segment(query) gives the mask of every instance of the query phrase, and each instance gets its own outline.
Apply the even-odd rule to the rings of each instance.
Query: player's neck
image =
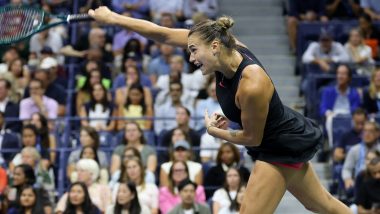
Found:
[[[220,68],[218,71],[222,72],[225,77],[229,79],[233,78],[233,77],[237,70],[239,66],[243,59],[242,55],[237,51],[235,50],[230,54],[225,53],[224,56],[221,57]]]

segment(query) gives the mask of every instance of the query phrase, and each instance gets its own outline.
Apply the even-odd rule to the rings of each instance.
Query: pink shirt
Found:
[[[179,195],[173,195],[170,191],[168,187],[161,187],[159,191],[159,207],[161,211],[162,214],[166,214],[167,213],[182,201]],[[195,197],[195,201],[198,202],[204,203],[206,199],[204,188],[202,185],[198,185],[196,191]]]
[[[29,98],[22,99],[20,102],[20,111],[19,118],[22,119],[30,119],[33,113],[39,112],[40,110],[39,109],[31,97],[27,97]],[[42,101],[48,114],[48,119],[53,119],[57,118],[58,112],[58,102],[53,99],[46,96],[42,96]]]

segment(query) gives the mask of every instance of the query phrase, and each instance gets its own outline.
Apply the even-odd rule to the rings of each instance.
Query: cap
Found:
[[[39,52],[42,54],[53,54],[53,52],[52,48],[48,46],[44,46],[42,50]]]
[[[190,148],[190,144],[185,140],[180,140],[175,142],[173,147],[174,149],[175,150],[179,148],[183,148],[187,150],[191,149]]]
[[[39,68],[42,69],[50,69],[50,68],[58,66],[58,63],[56,59],[52,57],[47,57],[43,59],[40,64]]]

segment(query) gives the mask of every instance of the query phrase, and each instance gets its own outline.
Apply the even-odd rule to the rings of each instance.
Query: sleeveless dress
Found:
[[[256,147],[250,146],[246,146],[248,154],[255,160],[260,160],[272,163],[293,164],[297,164],[306,162],[311,159],[318,150],[322,147],[323,141],[322,131],[316,123],[288,107],[283,105],[275,89],[271,98],[262,141],[260,145]],[[261,63],[257,59],[247,48],[238,46],[237,49],[243,57],[242,61],[232,79],[225,78],[221,72],[216,71],[216,94],[224,114],[230,120],[237,123],[242,127],[241,116],[241,112],[235,104],[235,97],[241,77],[243,71],[245,67],[252,64],[256,64],[265,70]]]

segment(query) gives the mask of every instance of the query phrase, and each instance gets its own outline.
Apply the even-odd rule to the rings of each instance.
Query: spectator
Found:
[[[97,182],[99,175],[99,167],[95,160],[89,159],[81,159],[77,162],[76,167],[78,174],[78,181],[83,183],[85,185],[80,185],[84,190],[86,186],[89,192],[84,195],[89,195],[92,202],[103,214],[106,209],[111,203],[111,192],[108,186],[100,184]],[[73,198],[73,186],[60,198],[56,207],[56,213],[64,212],[67,209],[71,210],[70,204]]]
[[[20,103],[20,112],[19,116],[21,120],[29,119],[31,118],[33,113],[39,112],[49,119],[53,119],[57,118],[58,114],[58,106],[59,108],[57,101],[44,95],[45,91],[45,88],[43,88],[43,84],[41,80],[36,79],[32,79],[29,84],[30,96],[30,97],[22,99]]]
[[[1,74],[0,76],[9,81],[10,81],[9,96],[10,100],[16,103],[17,103],[23,98],[25,89],[27,86],[29,82],[30,78],[30,71],[21,58],[17,58],[15,59],[9,63],[9,71],[6,73]]]
[[[207,173],[205,177],[205,181],[204,185],[207,187],[221,187],[225,181],[226,173],[229,168],[234,167],[239,170],[239,175],[241,175],[241,179],[243,183],[247,183],[249,178],[250,172],[247,168],[240,164],[240,154],[238,148],[233,144],[228,142],[221,145],[218,151],[216,161],[217,165],[210,168]],[[207,197],[211,197],[216,189],[211,189],[206,191]]]
[[[363,95],[363,100],[362,107],[366,110],[368,114],[375,115],[379,112],[380,96],[380,68],[376,68],[372,73],[370,81],[369,87],[364,90]]]
[[[134,158],[129,160],[128,161],[126,167],[127,176],[126,180],[120,180],[121,183],[125,183],[126,181],[133,182],[136,186],[138,194],[139,202],[140,200],[141,205],[148,207],[152,214],[157,214],[159,209],[158,208],[158,203],[159,191],[156,185],[151,183],[145,183],[145,177],[144,168],[141,161],[138,159]],[[115,186],[113,193],[113,201],[115,201],[117,193],[116,192],[119,188],[120,183]]]
[[[326,14],[327,15],[329,19],[353,19],[354,17],[358,17],[362,10],[360,6],[360,0],[351,0],[347,1],[335,0],[327,0],[325,4]]]
[[[103,85],[108,89],[110,89],[112,83],[109,69],[103,62],[92,59],[91,60],[87,60],[82,63],[80,67],[82,68],[79,74],[80,75],[76,75],[77,82],[75,87],[79,90],[83,88],[87,89],[88,90],[90,86],[96,82],[96,83],[100,82]],[[99,74],[101,75],[91,75],[92,70],[96,70],[101,73]]]
[[[8,165],[11,160],[13,159],[16,154],[17,150],[20,149],[20,144],[18,139],[17,136],[10,131],[6,129],[5,130],[4,118],[4,114],[1,110],[0,113],[0,132],[2,133],[2,137],[0,139],[0,150],[2,151],[0,154],[0,166],[3,165]],[[15,151],[2,152],[5,150],[9,150],[7,149],[13,150]],[[0,84],[0,89],[1,87],[1,82]]]
[[[79,113],[79,117],[85,118],[81,120],[81,126],[89,126],[94,128],[98,131],[114,131],[116,127],[116,121],[113,119],[108,119],[112,117],[117,117],[117,111],[114,105],[109,101],[108,96],[107,89],[100,83],[95,83],[92,87],[90,98],[89,102],[85,103],[81,108]]]
[[[146,145],[146,140],[144,136],[144,133],[140,126],[135,122],[129,121],[125,126],[122,143],[122,145],[117,146],[114,150],[112,155],[111,166],[111,176],[116,170],[120,169],[123,153],[125,147],[131,147],[135,148],[140,152],[141,156],[141,160],[144,166],[150,171],[154,173],[156,169],[157,165],[157,158],[156,153],[153,147]]]
[[[128,94],[126,100],[125,105],[119,105],[118,112],[119,110],[119,116],[124,117],[119,121],[118,128],[123,129],[125,125],[125,121],[124,118],[128,119],[129,117],[134,118],[144,117],[148,117],[148,119],[131,119],[136,121],[143,130],[152,130],[152,120],[149,119],[149,117],[153,117],[153,109],[151,105],[147,105],[147,103],[145,100],[144,87],[139,83],[134,83],[128,87]]]
[[[97,156],[99,159],[100,167],[103,168],[108,168],[108,162],[107,157],[105,153],[99,149],[99,136],[97,132],[94,128],[90,127],[82,127],[80,131],[80,143],[82,148],[86,146],[90,146],[94,147],[97,152]],[[68,160],[67,172],[67,176],[70,177],[72,172],[74,171],[76,163],[78,162],[80,158],[80,154],[82,150],[81,148],[76,149],[70,153]]]
[[[189,179],[189,171],[186,163],[182,161],[175,161],[170,169],[169,176],[169,186],[162,186],[160,189],[159,199],[160,201],[160,210],[162,214],[166,214],[176,205],[181,203],[181,199],[178,193],[178,187],[181,181]],[[206,198],[204,189],[202,185],[198,185],[195,191],[195,201],[199,203],[204,203]]]
[[[362,36],[360,33],[359,29],[354,29],[350,30],[349,38],[348,42],[344,46],[350,58],[350,62],[355,63],[357,73],[365,75],[370,76],[374,67],[374,61],[372,58],[372,51],[370,47],[365,44]]]
[[[369,151],[366,156],[365,165],[366,166],[365,169],[358,173],[358,174],[355,180],[355,187],[354,191],[355,193],[355,197],[357,197],[359,191],[363,183],[368,180],[368,179],[373,177],[372,175],[373,169],[376,164],[376,160],[375,162],[371,161],[379,157],[380,157],[380,152],[376,151]]]
[[[141,84],[143,87],[143,96],[145,101],[145,105],[150,108],[153,108],[153,97],[150,89],[147,83],[148,82],[150,82],[149,78],[145,76],[145,82],[143,78],[144,74],[140,73],[136,66],[132,65],[128,66],[128,62],[125,62],[125,74],[120,74],[125,76],[124,77],[124,84],[118,88],[116,88],[115,97],[115,101],[116,105],[121,106],[125,105],[127,97],[128,97],[129,89],[133,84]]]
[[[184,141],[186,140],[176,141],[171,152],[171,161],[162,164],[160,170],[160,186],[169,186],[169,175],[170,169],[174,161],[185,161],[189,170],[189,179],[200,185],[203,183],[203,178],[202,165],[199,163],[192,161],[192,156],[190,144],[186,141]]]
[[[68,85],[68,81],[66,76],[66,72],[63,67],[59,64],[58,60],[49,52],[47,51],[50,51],[45,49],[49,47],[45,47],[41,52],[42,52],[42,57],[39,68],[48,72],[51,84],[54,85],[58,86],[60,88],[67,89]]]
[[[46,212],[43,206],[44,201],[43,203],[41,196],[40,197],[41,191],[38,189],[34,188],[29,185],[27,185],[22,188],[20,198],[20,209],[15,212],[8,212],[8,214],[25,213],[33,213],[31,214],[38,213],[52,213],[50,207],[49,211],[51,212]]]
[[[159,143],[158,145],[166,147],[167,149],[157,152],[159,153],[158,158],[159,156],[159,162],[166,162],[170,160],[170,151],[172,151],[174,144],[178,141],[184,140],[188,142],[191,146],[192,144],[192,142],[190,137],[188,133],[182,129],[178,127],[174,129],[173,129],[170,136],[170,140],[165,137],[166,133],[167,132],[164,132],[164,136],[159,136]],[[168,141],[169,140],[169,142],[165,142]]]
[[[9,71],[9,66],[10,62],[14,61],[16,59],[20,58],[20,54],[18,49],[16,48],[18,47],[11,46],[7,48],[2,56],[2,63],[0,63],[0,72],[1,74],[5,73]]]
[[[362,35],[365,43],[372,48],[372,57],[378,60],[379,54],[380,37],[380,33],[379,31],[373,24],[371,16],[367,14],[362,14],[359,18],[359,28]]]
[[[11,82],[5,79],[0,79],[0,112],[3,112],[3,117],[6,118],[12,118],[16,119],[19,118],[19,104],[15,102],[11,101],[11,98],[9,92],[11,90],[12,86]],[[5,129],[9,129],[15,132],[19,132],[21,129],[21,123],[18,121],[7,121],[9,122],[5,122]]]
[[[319,38],[319,42],[314,42],[310,43],[302,57],[302,63],[307,64],[314,64],[318,65],[321,70],[325,72],[330,72],[332,68],[332,63],[344,63],[349,61],[349,56],[345,48],[338,42],[334,41],[331,33],[326,30],[322,29]]]
[[[358,195],[357,193],[356,203],[358,206],[358,212],[361,213],[378,213],[380,210],[379,204],[380,200],[380,187],[379,183],[380,179],[380,157],[376,157],[378,158],[373,159],[370,164],[372,166],[370,179],[369,177],[368,180],[364,181],[359,190]]]
[[[90,159],[95,160],[99,167],[100,167],[99,159],[96,152],[95,148],[89,145],[83,147],[80,155],[80,159]],[[104,185],[108,184],[109,177],[108,170],[107,168],[100,168],[99,175],[98,183],[100,184],[104,184]],[[79,172],[75,171],[71,173],[70,180],[73,183],[77,181],[78,179],[78,173]]]
[[[344,181],[345,187],[348,190],[354,187],[354,181],[359,172],[365,168],[365,160],[366,154],[370,151],[380,151],[380,143],[378,142],[380,127],[376,122],[366,122],[364,126],[363,133],[363,140],[361,143],[354,146],[350,149],[346,157],[343,167],[342,173],[342,177]]]
[[[352,77],[352,73],[347,65],[343,64],[337,67],[336,81],[337,79],[336,85],[328,86],[323,89],[322,92],[320,107],[320,115],[325,117],[326,121],[326,127],[330,148],[332,148],[333,144],[332,125],[332,121],[335,116],[340,114],[345,115],[351,114],[359,107],[361,103],[361,99],[358,92],[356,88],[350,86],[351,81]]]
[[[132,147],[125,147],[125,148],[122,161],[121,168],[116,170],[113,174],[111,179],[109,183],[109,186],[113,191],[115,186],[119,181],[127,181],[127,164],[129,160],[133,159],[137,159],[141,161],[141,157],[140,153],[136,148]],[[155,184],[155,172],[153,172],[144,167],[145,171],[145,182]]]
[[[153,22],[158,23],[163,13],[169,13],[173,14],[176,18],[178,20],[182,20],[183,18],[183,4],[184,6],[183,0],[169,0],[171,1],[163,0],[153,0],[155,1],[150,0],[149,3],[150,13],[150,17],[152,17]]]
[[[190,180],[186,179],[181,182],[178,186],[179,196],[180,194],[181,200],[181,204],[179,204],[172,209],[168,214],[178,214],[190,212],[191,213],[207,214],[211,214],[211,212],[208,206],[200,203],[196,202],[195,197],[197,186],[198,185]]]
[[[288,32],[291,51],[295,54],[296,48],[296,43],[297,29],[299,21],[311,22],[319,20],[327,23],[328,19],[325,13],[325,6],[324,1],[314,0],[309,1],[297,0],[287,0],[289,8],[287,22],[287,28]]]
[[[226,172],[224,187],[221,188],[215,191],[212,198],[213,205],[213,212],[216,213],[222,213],[219,211],[224,210],[228,210],[232,213],[239,211],[241,203],[238,203],[238,194],[245,191],[245,185],[243,181],[238,168],[230,167]]]
[[[177,122],[172,119],[176,117],[176,108],[180,106],[186,106],[190,113],[190,115],[193,111],[193,108],[190,106],[193,106],[193,99],[189,99],[183,92],[183,85],[179,82],[171,82],[169,86],[169,92],[170,98],[164,103],[155,103],[155,117],[164,117],[169,119],[156,119],[154,122],[154,127],[156,135],[160,135],[161,131],[168,130],[175,128],[177,126]]]
[[[170,72],[170,61],[171,57],[175,54],[175,49],[173,46],[165,44],[160,44],[159,48],[160,52],[160,54],[156,57],[151,60],[148,66],[148,73],[150,76],[151,81],[154,87],[155,86],[156,86],[158,78],[160,75],[169,74]]]
[[[132,214],[149,214],[151,213],[149,209],[149,208],[144,205],[140,204],[137,190],[135,184],[131,182],[125,183],[127,182],[123,183],[120,183],[119,187],[117,191],[116,201],[115,204],[111,205],[107,208],[106,214],[118,214],[127,213],[125,212]]]
[[[380,20],[380,6],[378,1],[374,0],[361,0],[360,5],[363,9],[365,13],[369,15],[374,21]]]
[[[92,202],[91,197],[91,193],[89,193],[88,187],[85,183],[81,182],[76,182],[72,184],[71,185],[68,192],[68,193],[64,193],[66,194],[66,206],[64,211],[60,210],[61,211],[56,211],[57,214],[68,214],[85,213],[98,214],[102,213],[96,205]],[[67,198],[67,194],[70,195]]]
[[[46,30],[39,33],[35,34],[30,38],[29,45],[29,52],[31,52],[36,53],[39,58],[41,54],[41,50],[46,46],[50,47],[53,51],[53,53],[58,54],[60,49],[63,47],[63,43],[61,35],[57,32],[48,30]]]
[[[218,12],[218,8],[219,8],[217,0],[185,0],[184,3],[184,15],[186,19],[191,19],[195,13],[202,13],[206,15],[207,17],[211,19],[215,19]]]
[[[49,152],[49,159],[51,164],[54,164],[56,160],[56,153],[54,150],[57,148],[55,136],[54,134],[50,133],[48,125],[48,122],[45,116],[40,113],[33,113],[32,116],[30,123],[36,127],[37,131],[37,136],[39,139],[41,145],[45,148],[52,151]]]
[[[362,141],[361,137],[364,125],[367,119],[367,116],[364,110],[360,108],[357,108],[352,115],[352,128],[348,131],[343,134],[340,140],[337,144],[334,150],[333,157],[335,162],[343,162],[347,153],[350,149],[353,146],[361,142]]]

